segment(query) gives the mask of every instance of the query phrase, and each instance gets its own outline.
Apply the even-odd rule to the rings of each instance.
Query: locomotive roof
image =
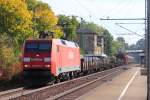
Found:
[[[74,47],[79,48],[78,44],[72,41],[65,40],[61,39],[28,39],[25,41],[52,41],[56,44],[59,45],[64,45],[70,47]]]
[[[28,39],[25,41],[51,41],[53,39]]]
[[[107,55],[105,54],[86,54],[83,56],[91,57],[95,57],[93,56],[98,57],[102,57],[107,58]]]
[[[60,45],[64,45],[70,47],[74,47],[72,48],[76,47],[74,48],[79,48],[78,44],[72,41],[65,40],[61,39],[54,39],[55,43],[55,44]]]

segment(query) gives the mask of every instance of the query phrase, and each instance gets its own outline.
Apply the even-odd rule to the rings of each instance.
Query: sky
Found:
[[[142,37],[135,34],[136,33],[141,35],[144,36],[144,28],[145,30],[144,20],[128,21],[121,20],[117,21],[111,20],[100,20],[100,18],[145,18],[145,0],[40,0],[42,1],[49,4],[53,11],[54,11],[55,15],[63,14],[69,16],[73,15],[76,16],[80,16],[77,18],[80,22],[80,17],[84,18],[85,20],[89,22],[93,22],[107,29],[112,34],[114,38],[121,37],[119,36],[124,37],[126,42],[131,45],[131,44],[135,44],[138,40],[142,38]],[[116,23],[126,23],[124,24],[120,24],[116,25]],[[123,28],[119,27],[122,26]],[[133,24],[128,24],[131,23]]]

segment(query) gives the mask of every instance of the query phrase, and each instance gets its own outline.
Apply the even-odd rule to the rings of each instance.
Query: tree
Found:
[[[141,39],[137,41],[136,44],[136,48],[139,49],[144,49],[145,47],[145,40],[143,39]]]
[[[129,46],[129,50],[135,50],[144,49],[145,47],[145,40],[143,39],[141,39],[137,41],[136,44],[133,44]]]
[[[117,41],[123,44],[125,43],[125,41],[123,37],[119,37],[118,36]]]
[[[21,0],[0,0],[0,35],[0,65],[9,72],[8,75],[11,75],[12,70],[12,64],[16,63],[17,59],[17,55],[16,51],[20,51],[20,47],[21,47],[23,42],[26,38],[31,36],[33,31],[32,30],[32,14],[28,11],[27,6],[25,2]],[[16,67],[15,65],[14,68]]]
[[[116,40],[113,40],[112,43],[112,55],[114,55],[118,53],[118,51],[122,46],[122,44]]]
[[[125,52],[126,48],[126,44],[124,38],[122,37],[118,37],[117,40],[121,45],[121,46],[122,47],[118,48],[118,52]]]
[[[40,2],[39,1],[34,10],[33,18],[33,21],[35,24],[34,28],[39,32],[44,31],[52,31],[54,26],[57,24],[57,18],[54,14],[50,7],[49,8],[48,4]]]
[[[129,50],[136,50],[137,48],[135,44],[131,44],[133,45],[130,45]]]
[[[103,32],[104,40],[104,50],[105,54],[109,55],[110,57],[112,54],[112,44],[113,38],[111,34],[110,34],[108,30],[105,29]]]
[[[20,44],[22,44],[25,38],[29,37],[32,33],[32,16],[30,12],[29,12],[27,8],[26,3],[20,0],[0,0],[0,30],[1,35],[6,34],[8,35],[10,43],[9,41],[9,43],[15,47],[17,49],[19,48]]]
[[[117,40],[122,46],[123,49],[125,49],[125,41],[123,37],[118,37]]]
[[[35,8],[38,2],[36,1],[38,0],[24,0],[27,5],[28,9],[28,10],[33,11],[34,11]]]
[[[88,29],[94,33],[97,33],[98,35],[102,35],[102,34],[104,30],[104,28],[92,22],[85,22],[81,24],[83,25],[79,28]]]
[[[118,37],[117,39],[112,41],[112,55],[114,55],[120,52],[125,52],[126,49],[128,49],[128,43],[125,43],[125,41],[123,37]]]
[[[65,34],[65,38],[69,40],[71,40],[75,38],[76,36],[76,30],[79,25],[79,23],[76,18],[75,16],[71,16],[71,17],[63,15],[59,15],[58,18],[58,25],[62,27],[63,31]]]
[[[46,4],[36,0],[0,0],[0,44],[0,65],[2,65],[4,67],[9,70],[9,68],[17,68],[16,65],[15,66],[11,66],[15,63],[19,62],[18,58],[17,60],[19,54],[21,50],[22,45],[25,39],[30,38],[28,37],[33,37],[33,33],[35,33],[36,37],[38,35],[37,33],[41,31],[51,31],[55,33],[54,36],[57,38],[59,38],[63,36],[63,33],[61,29],[57,24],[58,19],[57,18],[54,14],[50,7]]]
[[[28,8],[33,15],[32,22],[33,20],[33,25],[32,27],[34,31],[33,36],[34,37],[38,37],[39,34],[37,34],[43,31],[45,31],[54,32],[54,36],[56,36],[56,38],[59,38],[63,36],[63,33],[61,28],[57,26],[58,19],[57,18],[54,14],[54,13],[51,9],[49,5],[40,1],[34,0],[25,0],[26,4],[27,4]]]
[[[55,26],[52,31],[52,32],[57,34],[54,34],[54,37],[57,38],[61,38],[64,34],[61,28],[62,27],[56,26]]]

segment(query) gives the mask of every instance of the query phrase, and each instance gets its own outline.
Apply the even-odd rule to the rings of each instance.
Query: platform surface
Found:
[[[130,69],[127,70],[116,77],[112,80],[105,83],[90,91],[84,95],[78,98],[77,100],[146,100],[147,90],[147,77],[145,76],[141,76],[140,73],[140,67],[131,67],[130,65]]]

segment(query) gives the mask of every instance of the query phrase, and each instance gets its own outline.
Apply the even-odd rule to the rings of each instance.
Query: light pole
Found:
[[[147,76],[147,90],[148,88],[147,95],[147,100],[150,100],[150,75],[149,77],[150,73],[150,1],[149,0],[145,0],[145,11],[147,12],[144,12],[148,15],[146,15],[147,19],[146,23],[147,22],[145,26],[147,27],[146,31],[147,29],[146,34],[146,63],[147,67],[146,65],[147,69],[147,73],[148,71]]]
[[[75,17],[80,18],[80,24],[79,29],[82,29],[83,28],[83,24],[84,22],[83,18],[79,16],[75,16]],[[80,33],[80,41],[79,42],[82,49],[83,47],[83,33]]]

